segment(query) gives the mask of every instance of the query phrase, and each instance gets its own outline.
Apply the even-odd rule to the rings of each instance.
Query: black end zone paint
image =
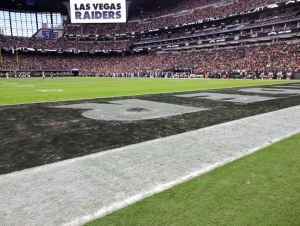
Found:
[[[192,98],[185,98],[175,97],[174,94],[159,94],[157,95],[146,95],[122,98],[113,98],[90,100],[37,104],[6,106],[0,107],[0,135],[1,139],[0,148],[0,174],[4,174],[33,167],[104,151],[128,145],[190,131],[226,122],[290,107],[300,105],[300,95],[285,95],[285,97],[274,100],[249,104],[241,104]],[[85,110],[50,108],[53,106],[82,103],[106,103],[113,100],[130,99],[130,98],[148,100],[204,108],[209,108],[212,110],[159,119],[131,122],[99,121],[85,118],[80,114]],[[223,93],[242,94],[237,88],[201,92],[214,92]],[[277,95],[264,95],[262,96],[275,96],[280,97]]]

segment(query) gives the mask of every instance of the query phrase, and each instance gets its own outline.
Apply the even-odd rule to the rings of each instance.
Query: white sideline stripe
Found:
[[[109,151],[38,167],[0,176],[0,225],[79,225],[102,216],[178,184],[251,153],[278,141],[300,132],[300,105],[278,111],[246,118],[181,134],[145,142]]]

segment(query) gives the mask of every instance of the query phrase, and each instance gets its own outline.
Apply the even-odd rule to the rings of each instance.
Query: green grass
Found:
[[[164,192],[148,198],[96,221],[87,224],[87,226],[141,226],[145,225],[154,226],[217,226],[260,226],[264,225],[277,226],[296,226],[300,225],[300,134],[231,163]]]
[[[160,79],[124,79],[102,78],[57,78],[44,80],[40,78],[33,78],[29,79],[0,79],[0,104],[8,104],[27,103],[42,102],[66,100],[72,100],[88,98],[93,98],[119,96],[142,94],[151,94],[165,92],[200,90],[214,88],[240,87],[247,86],[265,85],[289,83],[293,81],[278,81],[246,80],[192,80]]]
[[[128,226],[143,225],[183,226],[204,225],[235,225],[239,226],[250,225],[266,225],[295,226],[300,224],[300,134],[254,154],[241,159],[156,195],[86,225],[91,226],[95,225],[116,226],[124,225]],[[263,85],[282,84],[289,83],[294,81],[228,80],[190,80],[156,79],[123,79],[101,78],[62,78],[48,79],[33,78],[29,79],[0,79],[0,104],[11,104],[69,100],[142,94],[150,94],[166,92],[201,90],[216,88],[241,87]]]

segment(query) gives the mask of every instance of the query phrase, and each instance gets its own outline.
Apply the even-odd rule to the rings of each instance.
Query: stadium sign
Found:
[[[74,23],[125,23],[127,18],[126,0],[113,0],[115,1],[109,0],[70,0],[70,6],[71,22]]]

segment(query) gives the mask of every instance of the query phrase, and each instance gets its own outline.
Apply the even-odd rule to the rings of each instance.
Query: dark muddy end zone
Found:
[[[100,99],[76,101],[36,104],[4,106],[0,107],[0,134],[1,138],[0,151],[0,174],[4,174],[33,167],[82,156],[159,138],[186,132],[238,119],[300,105],[300,84],[291,84],[289,85],[277,85],[265,87],[245,88],[237,88],[176,93]]]

